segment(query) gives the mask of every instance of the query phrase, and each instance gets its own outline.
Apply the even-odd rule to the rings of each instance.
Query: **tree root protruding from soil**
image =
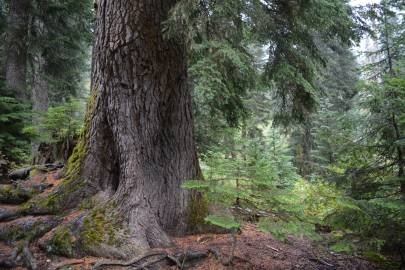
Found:
[[[37,261],[31,252],[29,248],[29,242],[26,242],[23,248],[22,252],[24,263],[24,265],[26,265],[28,269],[32,270],[36,270],[38,269],[38,265]]]
[[[105,267],[118,266],[122,266],[126,267],[131,266],[140,266],[141,261],[142,262],[147,263],[144,261],[148,261],[151,258],[157,257],[160,258],[159,262],[167,257],[167,253],[166,252],[156,251],[151,251],[136,257],[128,261],[109,260],[105,260],[97,262],[94,266],[93,268],[94,270],[101,269],[109,269]],[[153,260],[156,264],[155,260],[157,259]]]
[[[185,269],[192,266],[196,266],[201,261],[208,257],[208,253],[200,251],[188,251],[184,253],[179,253],[173,255],[163,251],[149,251],[128,261],[110,260],[103,260],[96,263],[93,268],[94,270],[109,269],[109,267],[117,266],[126,267],[133,267],[130,269],[148,269],[146,268],[159,263],[163,263],[170,266],[176,265],[180,269]]]
[[[13,250],[9,257],[7,257],[0,259],[0,269],[14,269],[18,267],[23,266],[31,270],[38,270],[39,268],[38,263],[36,259],[32,253],[29,247],[30,243],[29,241],[25,241],[22,246],[16,247]]]

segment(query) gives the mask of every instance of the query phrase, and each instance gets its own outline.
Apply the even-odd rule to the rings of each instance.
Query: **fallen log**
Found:
[[[12,180],[23,180],[27,179],[29,175],[32,168],[33,167],[27,167],[25,168],[21,168],[13,171],[7,176]]]

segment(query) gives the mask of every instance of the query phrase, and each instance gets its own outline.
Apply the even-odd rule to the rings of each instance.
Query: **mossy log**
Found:
[[[11,180],[22,180],[27,179],[29,175],[32,168],[33,167],[27,167],[25,168],[21,168],[11,172],[8,176]]]
[[[11,220],[16,218],[20,216],[20,208],[16,206],[14,207],[0,205],[0,222]]]
[[[0,188],[0,203],[11,204],[20,204],[25,202],[29,200],[32,196],[32,190],[28,190],[23,188],[19,186],[7,185],[2,185]]]
[[[34,217],[30,216],[21,218],[11,221],[3,223],[0,223],[0,239],[6,242],[11,244],[16,241],[24,239],[29,240],[34,239],[41,236],[59,224],[60,219],[54,216],[44,216]]]

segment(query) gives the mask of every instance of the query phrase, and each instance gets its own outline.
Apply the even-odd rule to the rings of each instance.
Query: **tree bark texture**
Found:
[[[97,23],[92,80],[92,87],[96,94],[95,106],[91,119],[87,154],[84,160],[81,173],[93,189],[118,203],[116,211],[130,227],[137,243],[141,247],[165,246],[169,244],[168,234],[180,234],[186,231],[187,208],[190,192],[180,188],[184,181],[198,178],[200,173],[194,140],[191,94],[187,86],[186,49],[181,41],[164,38],[162,23],[167,19],[169,11],[175,4],[177,0],[141,0],[137,1],[117,0],[99,0],[97,7]]]
[[[32,108],[34,113],[32,118],[32,122],[34,126],[39,125],[39,114],[47,112],[49,105],[49,85],[46,76],[45,72],[46,62],[45,58],[40,54],[35,57],[33,65],[32,80]],[[50,161],[48,159],[43,157],[50,153],[40,153],[40,144],[36,142],[32,142],[32,156],[34,157],[33,164],[43,164]],[[38,131],[42,134],[42,129]],[[46,149],[47,147],[43,148]]]
[[[7,20],[8,29],[7,27],[6,70],[6,86],[15,93],[16,98],[24,99],[27,98],[26,87],[27,56],[27,44],[26,46],[28,27],[28,10],[30,5],[29,0],[12,0],[10,3],[9,12]]]

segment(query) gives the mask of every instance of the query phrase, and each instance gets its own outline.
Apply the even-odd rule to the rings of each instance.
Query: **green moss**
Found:
[[[91,209],[94,207],[94,200],[93,202],[92,198],[88,198],[84,199],[78,207],[78,209],[82,210]]]
[[[21,188],[20,186],[14,187],[10,185],[11,186],[5,186],[1,188],[0,189],[0,202],[6,203],[10,203],[14,202],[18,203],[22,203],[28,200],[33,196],[35,192],[33,191],[28,191]]]
[[[70,257],[74,257],[75,253],[76,244],[76,240],[74,236],[72,234],[69,228],[65,226],[60,226],[53,235],[52,239],[51,239],[46,248],[49,253],[64,255]]]
[[[93,113],[97,97],[97,91],[93,90],[88,102],[84,126],[81,132],[80,139],[68,161],[68,164],[64,172],[65,178],[57,191],[46,198],[34,202],[38,208],[45,209],[51,212],[56,212],[61,210],[72,195],[76,195],[78,191],[83,190],[86,186],[86,181],[80,175],[81,168],[88,149],[88,139],[91,121],[91,117]]]
[[[34,211],[55,213],[62,210],[71,197],[77,195],[77,191],[83,190],[86,186],[86,180],[80,176],[80,172],[83,161],[87,153],[88,147],[88,138],[91,121],[91,117],[93,113],[97,97],[97,91],[93,90],[88,102],[84,126],[81,132],[80,139],[68,161],[68,164],[64,172],[65,177],[62,183],[58,188],[57,191],[44,198],[39,198],[26,203],[23,207],[23,212],[28,213]]]
[[[372,251],[368,251],[363,253],[363,257],[370,261],[377,262],[377,263],[386,262],[387,260],[384,256],[378,253]]]
[[[399,263],[393,262],[389,260],[384,256],[379,253],[371,251],[365,251],[367,252],[363,252],[362,256],[367,260],[376,263],[379,267],[381,269],[399,269]]]
[[[30,169],[29,177],[31,178],[36,176],[42,173],[39,169],[35,168],[31,170]]]
[[[102,243],[106,243],[110,245],[114,245],[117,243],[116,238],[116,228],[117,226],[113,217],[106,215],[108,207],[94,209],[84,220],[82,229],[80,233],[80,237],[82,240],[85,249],[99,245]]]
[[[0,235],[0,240],[2,240],[10,243],[23,238],[24,237],[24,233],[19,227],[16,227],[12,228],[8,228],[5,234]]]
[[[199,194],[192,194],[189,201],[188,206],[188,227],[192,230],[196,229],[198,226],[205,223],[205,218],[208,214],[208,202],[206,198]]]
[[[7,229],[5,233],[1,235],[0,239],[8,242],[12,242],[23,239],[31,241],[31,240],[35,239],[40,236],[45,232],[49,230],[52,226],[53,225],[42,221],[36,221],[36,222],[28,227],[24,230],[22,230],[21,226],[17,226],[8,228]]]
[[[69,197],[76,193],[85,187],[86,185],[85,181],[80,178],[73,180],[67,179],[63,180],[62,184],[60,186],[57,191],[50,194],[46,197],[33,198],[31,201],[29,201],[22,206],[21,211],[26,214],[38,212],[45,213],[57,213],[61,211],[64,207],[66,203],[69,199]]]
[[[112,246],[118,245],[118,241],[116,239],[116,231],[119,226],[115,225],[116,220],[107,214],[109,206],[96,208],[89,212],[84,218],[79,228],[75,227],[76,222],[72,222],[69,224],[58,227],[50,240],[47,244],[46,248],[49,253],[71,257],[80,256],[90,253],[96,249],[100,244],[105,243]]]
[[[68,165],[66,170],[66,174],[69,178],[78,176],[85,157],[87,153],[88,148],[89,132],[91,123],[91,119],[93,114],[97,98],[97,90],[93,90],[88,100],[86,113],[84,125],[80,135],[80,139],[68,161]]]

